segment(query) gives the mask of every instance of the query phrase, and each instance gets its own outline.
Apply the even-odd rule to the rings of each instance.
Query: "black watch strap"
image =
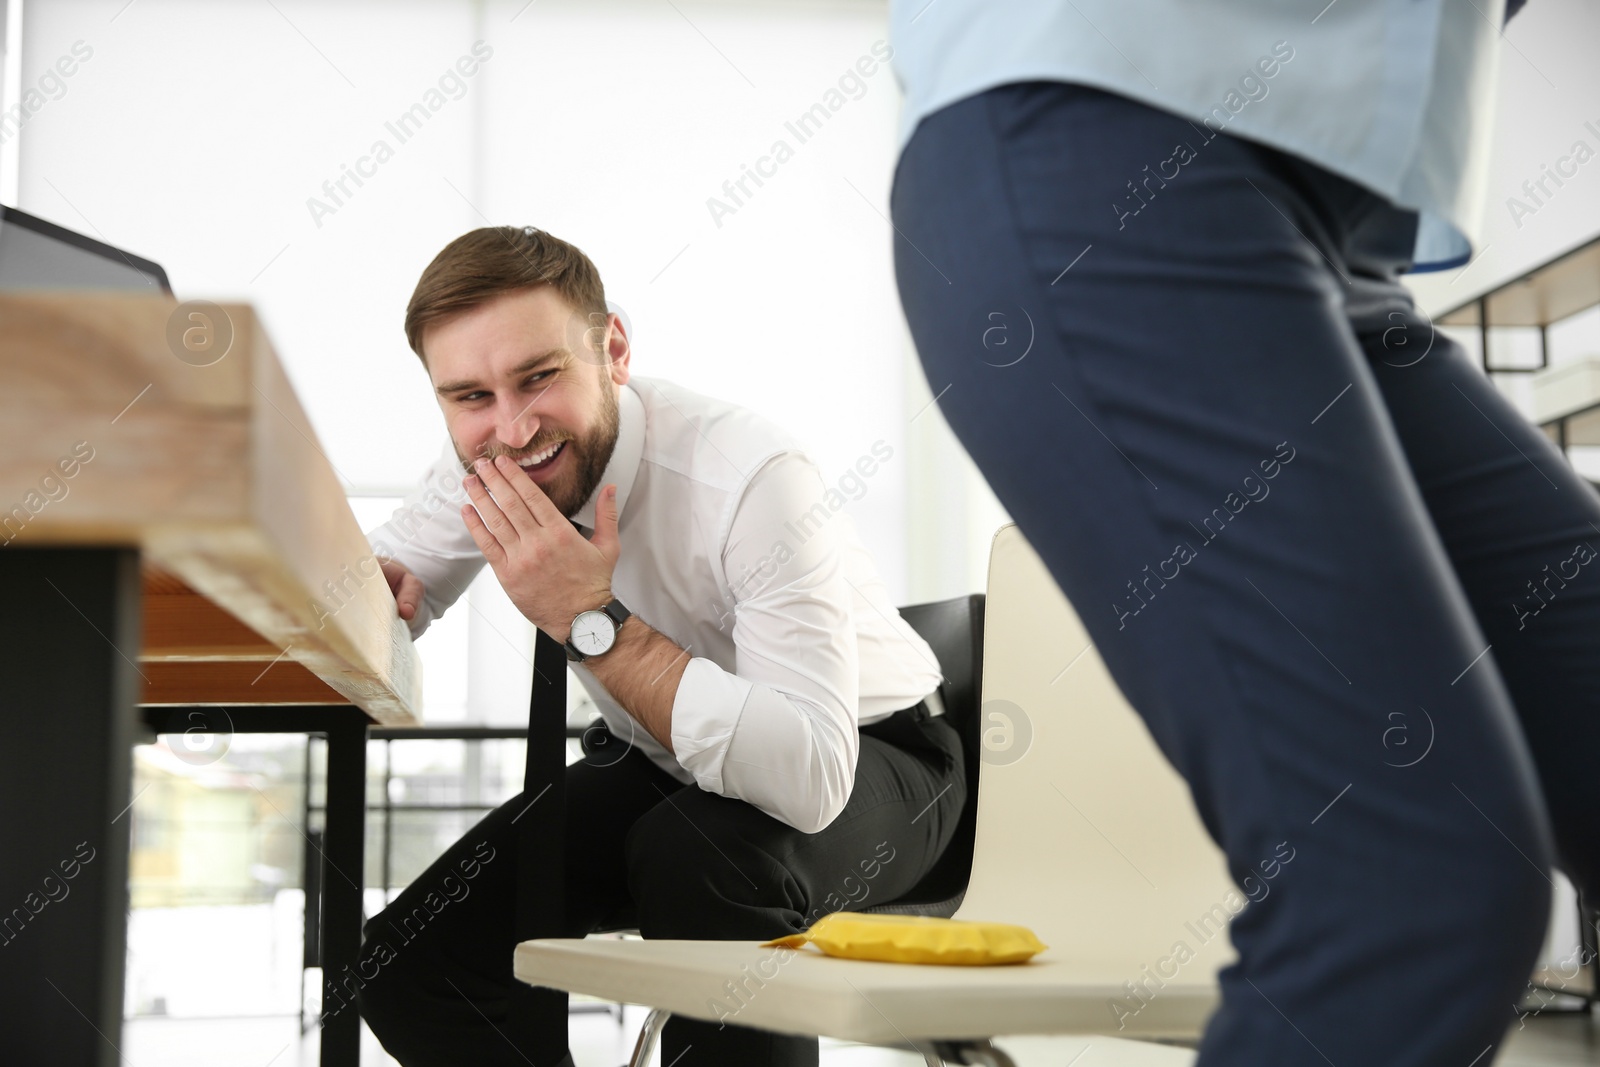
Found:
[[[614,598],[600,609],[612,618],[616,625],[619,632],[623,624],[633,613],[618,599]]]

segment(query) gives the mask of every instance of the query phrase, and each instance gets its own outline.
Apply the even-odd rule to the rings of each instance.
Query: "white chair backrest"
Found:
[[[1083,962],[1138,983],[1144,966],[1168,979],[1181,969],[1183,982],[1207,981],[1234,956],[1223,926],[1245,901],[1228,876],[1222,854],[1203,829],[1186,784],[1169,764],[1110,676],[1073,608],[1018,528],[1011,523],[998,530],[992,545],[985,615],[982,711],[984,741],[972,876],[957,918],[1027,924],[1051,947],[1048,957]],[[1174,949],[1180,941],[1193,958],[1175,962]]]

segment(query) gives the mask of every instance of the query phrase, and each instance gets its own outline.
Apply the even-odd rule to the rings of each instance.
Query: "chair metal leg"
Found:
[[[931,1042],[931,1049],[919,1046],[929,1067],[940,1067],[944,1064],[974,1065],[974,1067],[1015,1067],[1015,1061],[1003,1050],[993,1045],[989,1039],[938,1040]]]
[[[641,1030],[633,1053],[628,1067],[647,1067],[651,1058],[654,1054],[664,1024],[670,1017],[670,1012],[659,1008],[653,1009],[645,1021]]]
[[[913,1043],[916,1050],[923,1054],[927,1067],[943,1067],[947,1064],[968,1065],[972,1067],[1016,1067],[1015,1061],[1008,1053],[992,1044],[989,1039],[963,1039]],[[672,1013],[664,1009],[656,1008],[651,1011],[644,1023],[627,1067],[647,1067],[656,1050],[662,1029]]]
[[[567,663],[564,648],[541,630],[535,638],[534,671],[530,695],[524,791],[531,801],[516,819],[515,858],[517,889],[512,928],[516,942],[565,935],[564,873],[566,800],[566,703]],[[556,1061],[568,1044],[569,993],[515,982],[509,994],[507,1038],[522,1058],[542,1063]]]
[[[993,1045],[988,1039],[977,1042],[973,1042],[966,1053],[967,1057],[965,1063],[992,1067],[1015,1067],[1015,1062],[1007,1053]]]
[[[1583,889],[1577,891],[1578,920],[1580,939],[1580,963],[1586,963],[1589,973],[1589,987],[1585,999],[1584,1012],[1593,1015],[1596,1002],[1600,997],[1600,909]]]

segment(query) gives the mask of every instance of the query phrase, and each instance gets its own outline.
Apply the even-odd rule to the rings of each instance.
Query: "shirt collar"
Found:
[[[646,420],[643,402],[630,384],[625,384],[618,390],[619,420],[618,436],[611,456],[595,491],[579,510],[571,516],[571,521],[592,531],[595,527],[595,511],[598,496],[606,484],[615,484],[617,488],[616,502],[619,520],[625,509],[628,497],[635,480],[643,454]]]

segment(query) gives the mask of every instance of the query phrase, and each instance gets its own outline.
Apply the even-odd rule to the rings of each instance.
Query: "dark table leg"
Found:
[[[6,1020],[0,1042],[5,1063],[114,1065],[119,1063],[125,968],[131,755],[139,694],[140,596],[139,556],[133,549],[44,549],[0,548],[0,715],[0,1002]]]
[[[361,981],[357,967],[360,953],[363,900],[367,717],[359,708],[329,708],[329,723],[324,729],[328,742],[327,787],[321,927],[324,984],[320,1063],[325,1067],[358,1067],[360,1056],[360,1019],[353,997]]]

